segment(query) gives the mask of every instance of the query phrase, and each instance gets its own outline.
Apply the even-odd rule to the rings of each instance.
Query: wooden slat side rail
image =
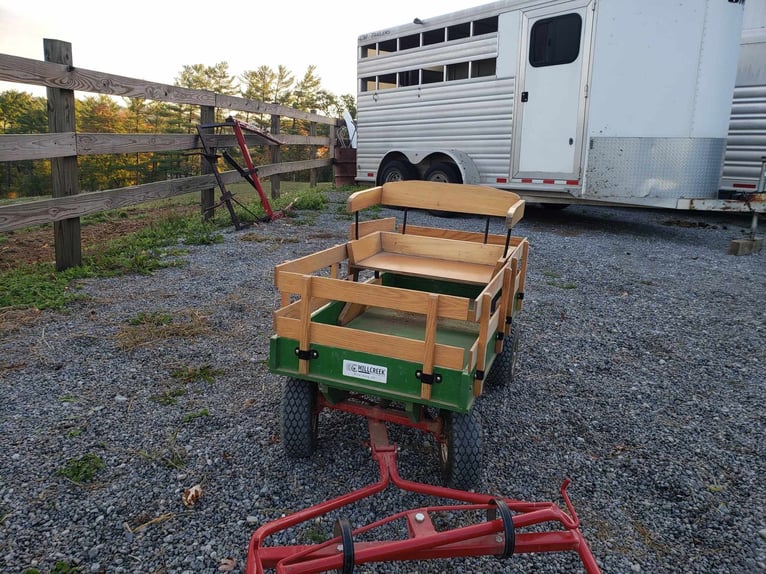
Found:
[[[423,341],[344,327],[311,322],[309,332],[309,338],[313,344],[372,354],[381,354],[381,349],[385,349],[385,356],[392,358],[420,364],[424,358],[425,346]],[[446,369],[463,370],[465,349],[441,344],[434,344],[434,365]],[[300,319],[278,316],[276,325],[279,335],[288,338],[299,339],[301,328]]]
[[[281,273],[286,272],[309,274],[314,273],[326,267],[330,267],[334,264],[339,264],[347,258],[346,244],[334,246],[318,252],[302,257],[281,263],[275,267],[274,275],[275,283]]]
[[[488,294],[482,295],[482,312],[480,318],[480,327],[478,341],[478,354],[476,367],[477,371],[485,372],[486,363],[486,348],[490,331],[489,323],[491,308],[491,300]],[[483,382],[486,372],[484,374],[481,379],[477,378],[474,381],[474,386],[473,391],[476,398],[483,392]]]
[[[350,264],[355,265],[364,260],[382,251],[383,249],[381,237],[381,232],[374,232],[363,237],[357,240],[350,241],[348,244],[348,256]]]
[[[304,276],[301,287],[300,324],[299,351],[308,351],[310,347],[311,305],[312,289],[312,276]],[[310,361],[306,359],[299,359],[299,374],[304,375],[309,373]]]
[[[502,277],[503,286],[500,301],[498,307],[502,315],[502,321],[499,320],[496,332],[499,336],[502,332],[502,338],[496,338],[495,353],[501,353],[503,347],[506,335],[508,334],[509,326],[505,320],[512,308],[511,303],[513,299],[513,294],[511,290],[514,281],[516,266],[516,261],[512,259],[511,266],[511,270],[507,267],[503,270]]]
[[[518,288],[519,292],[524,293],[525,290],[527,267],[529,244],[525,238],[521,246],[521,269],[519,275],[520,279]],[[523,299],[516,299],[516,310],[521,311],[523,304]]]
[[[467,241],[471,241],[477,243],[485,243],[484,233],[467,231],[419,226],[408,224],[406,230],[407,235],[415,235]],[[505,246],[506,236],[497,234],[488,234],[486,243]],[[519,237],[511,237],[509,244],[509,249],[515,247],[520,244],[523,238]]]
[[[361,222],[359,224],[359,230],[358,237],[362,237],[377,231],[395,232],[397,228],[395,217],[391,217]],[[349,239],[353,240],[357,238],[356,229],[356,223],[352,223],[349,227]]]
[[[311,295],[315,298],[353,303],[413,313],[424,314],[428,304],[429,293],[406,289],[348,281],[334,280],[329,278],[312,276]],[[469,320],[472,315],[470,311],[470,299],[442,294],[439,298],[438,313],[439,317],[464,321]],[[282,273],[278,279],[278,290],[293,293],[300,293],[305,275]]]

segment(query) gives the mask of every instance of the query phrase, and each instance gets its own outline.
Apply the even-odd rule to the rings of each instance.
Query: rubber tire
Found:
[[[514,321],[511,328],[509,335],[504,342],[503,349],[495,359],[485,381],[487,386],[496,387],[512,384],[514,379],[519,346],[520,332],[520,327],[518,321]]]
[[[439,443],[439,456],[443,482],[449,487],[461,490],[478,490],[480,486],[483,466],[482,461],[482,429],[481,420],[475,408],[465,414],[449,411],[442,411],[441,416],[443,423],[446,443]]]
[[[294,458],[307,458],[316,450],[318,433],[317,383],[293,378],[288,378],[284,381],[281,406],[281,434],[283,446],[287,455]]]
[[[387,162],[383,168],[380,175],[380,183],[383,184],[389,182],[408,180],[413,180],[418,178],[417,170],[408,162],[400,160],[392,160],[394,161]]]
[[[462,177],[459,170],[454,164],[445,162],[437,162],[425,172],[425,181],[429,181],[445,183],[462,183]]]

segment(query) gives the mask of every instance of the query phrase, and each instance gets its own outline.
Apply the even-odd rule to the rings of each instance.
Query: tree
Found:
[[[47,133],[48,129],[47,112],[47,103],[45,98],[35,97],[28,93],[12,90],[0,93],[0,131],[4,133],[24,134]],[[13,196],[44,195],[51,191],[50,171],[50,162],[46,160],[27,160],[14,162],[4,162],[3,178],[0,182],[0,195]]]

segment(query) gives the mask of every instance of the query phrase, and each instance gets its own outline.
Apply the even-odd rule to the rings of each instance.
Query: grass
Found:
[[[179,397],[185,395],[186,391],[183,389],[177,388],[172,389],[165,390],[162,394],[149,397],[152,401],[165,406],[169,406],[177,404]]]
[[[161,268],[177,264],[170,256],[181,254],[186,245],[205,245],[223,242],[223,237],[218,230],[230,228],[232,224],[227,210],[222,207],[216,210],[216,216],[207,222],[196,214],[184,215],[180,212],[199,205],[198,194],[188,194],[183,196],[105,212],[81,218],[83,226],[92,224],[129,219],[148,219],[147,211],[173,209],[173,214],[149,223],[139,231],[113,240],[84,251],[82,266],[58,272],[52,263],[26,265],[0,274],[0,310],[39,309],[60,309],[83,297],[76,283],[81,279],[110,277],[128,274],[150,274]],[[328,182],[311,189],[308,183],[282,181],[280,198],[268,199],[273,210],[278,211],[292,204],[292,215],[297,216],[294,224],[312,224],[316,217],[309,212],[324,209],[328,202],[325,191],[333,187]],[[255,191],[247,182],[226,186],[246,208],[235,205],[239,217],[246,222],[253,222],[254,216],[261,218],[266,214]],[[270,180],[262,182],[266,195],[270,195]],[[360,188],[350,187],[340,190],[350,192]],[[7,240],[0,234],[0,241]]]
[[[98,470],[105,468],[105,464],[99,456],[92,453],[88,453],[79,458],[70,458],[65,465],[56,472],[57,475],[65,477],[75,484],[82,485],[86,483],[92,482],[95,474]]]
[[[207,364],[197,367],[193,367],[189,366],[175,369],[171,374],[173,378],[186,383],[200,381],[211,383],[215,382],[215,376],[221,373],[222,371],[214,368]]]
[[[162,313],[147,313],[142,315],[145,320],[140,320],[138,315],[130,320],[127,325],[121,326],[115,336],[118,346],[125,351],[152,344],[158,341],[174,337],[185,338],[191,338],[209,333],[210,329],[207,323],[207,318],[192,309],[179,317],[168,316]]]
[[[197,411],[190,412],[185,414],[182,418],[182,423],[186,424],[195,420],[201,418],[209,416],[209,411],[206,407]]]

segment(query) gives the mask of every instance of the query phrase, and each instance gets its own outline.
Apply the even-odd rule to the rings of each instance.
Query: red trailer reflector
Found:
[[[544,179],[541,181],[545,184],[555,184],[555,180],[553,179]]]
[[[499,177],[497,178],[496,179],[496,183],[507,183],[508,181],[508,179],[503,177]]]
[[[735,183],[733,185],[734,188],[751,189],[755,189],[756,185],[755,184]]]
[[[522,178],[521,181],[523,183],[533,183],[533,180],[530,178]]]
[[[579,180],[566,180],[566,184],[569,185],[579,185]]]

